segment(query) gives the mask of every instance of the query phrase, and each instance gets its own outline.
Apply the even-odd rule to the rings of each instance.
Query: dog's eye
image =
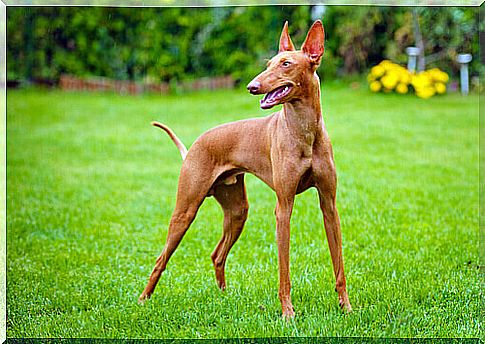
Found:
[[[282,64],[283,67],[287,67],[291,65],[291,62],[289,61],[284,61]]]

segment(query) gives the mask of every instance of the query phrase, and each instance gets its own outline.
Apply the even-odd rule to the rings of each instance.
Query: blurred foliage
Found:
[[[406,47],[415,45],[412,16],[412,8],[400,7],[376,7],[337,6],[329,8],[325,15],[326,26],[334,32],[335,37],[330,37],[327,46],[341,58],[341,66],[345,73],[361,72],[376,64],[383,59],[388,59],[403,65],[407,63]],[[470,53],[474,56],[471,71],[477,73],[480,64],[479,59],[479,43],[478,30],[479,23],[478,8],[468,7],[428,7],[426,8],[417,8],[422,33],[425,45],[425,54],[427,58],[427,67],[436,67],[456,73],[460,67],[454,62],[458,53]]]
[[[251,7],[178,8],[42,7],[8,7],[7,12],[7,68],[9,80],[57,80],[62,73],[84,76],[93,75],[125,80],[171,81],[230,74],[246,83],[264,67],[265,61],[276,53],[281,29],[285,20],[289,20],[292,39],[299,48],[311,23],[312,6],[255,6]],[[326,6],[323,16],[326,34],[326,51],[320,72],[323,78],[332,78],[344,74],[361,73],[385,58],[402,64],[406,62],[405,48],[414,44],[411,9],[403,7],[343,6]],[[478,70],[478,8],[443,7],[439,8],[418,8],[429,64],[455,73],[458,67],[453,61],[457,52],[471,52],[475,57],[471,67],[472,73]]]

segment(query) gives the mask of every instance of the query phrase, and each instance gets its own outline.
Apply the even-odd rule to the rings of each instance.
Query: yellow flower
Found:
[[[369,83],[370,83],[376,79],[375,76],[370,73],[367,75],[367,79]]]
[[[404,94],[408,92],[408,86],[404,83],[399,83],[396,87],[396,91],[401,94]]]
[[[379,92],[382,87],[381,83],[378,81],[374,81],[369,84],[371,85],[369,85],[372,92]]]
[[[447,73],[440,71],[437,74],[436,72],[435,80],[443,83],[447,83],[449,81],[449,77]]]
[[[431,82],[431,81],[427,73],[426,72],[422,72],[412,76],[411,81],[411,83],[415,89],[429,86]]]
[[[449,80],[449,75],[447,73],[443,72],[442,73],[442,79],[444,83],[447,83]]]
[[[435,86],[436,91],[438,94],[442,94],[446,92],[446,85],[444,83],[438,82],[439,83],[435,83],[434,88]]]
[[[445,83],[449,82],[449,78],[448,74],[442,71],[438,68],[433,68],[434,69],[430,69],[428,72],[434,81]]]
[[[371,68],[371,73],[375,78],[379,78],[380,77],[385,73],[385,69],[382,66],[378,65]]]
[[[406,85],[410,83],[411,81],[411,74],[406,70],[405,70],[400,73],[400,83],[406,84]]]
[[[393,67],[396,64],[394,64],[390,61],[388,60],[384,60],[380,62],[378,66],[380,66],[386,70],[387,70]]]
[[[391,90],[395,87],[398,81],[398,77],[394,74],[387,74],[383,77],[382,77],[381,81],[384,87]]]
[[[401,73],[407,71],[406,68],[403,67],[397,64],[394,64],[394,70],[398,72],[399,73]]]
[[[419,86],[419,82],[420,80],[418,76],[416,75],[412,75],[411,78],[411,83],[414,88],[418,87]]]
[[[437,68],[432,68],[432,69],[425,71],[428,73],[434,78],[440,74],[441,73],[439,69]]]
[[[427,99],[431,97],[435,94],[435,89],[432,87],[427,86],[419,89],[416,89],[416,93],[418,97],[425,99]]]

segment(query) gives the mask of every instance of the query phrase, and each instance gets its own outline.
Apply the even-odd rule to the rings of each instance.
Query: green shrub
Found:
[[[84,76],[101,76],[124,80],[140,80],[163,81],[191,79],[203,76],[230,75],[246,83],[265,66],[265,60],[277,53],[278,39],[285,19],[290,22],[290,34],[297,47],[301,46],[311,22],[311,6],[254,6],[250,7],[179,8],[39,7],[8,7],[7,12],[7,70],[9,80],[34,79],[57,80],[62,73]],[[405,47],[414,44],[410,12],[408,8],[341,6],[327,6],[323,18],[326,34],[326,52],[320,72],[324,78],[333,78],[340,74],[361,73],[384,58],[406,63]],[[471,67],[472,73],[478,70],[478,8],[423,8],[418,10],[424,33],[426,54],[435,57],[433,64],[444,70],[458,70],[453,58],[457,52],[471,52],[475,57]]]

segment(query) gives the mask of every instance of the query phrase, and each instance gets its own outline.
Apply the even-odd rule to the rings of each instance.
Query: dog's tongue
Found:
[[[279,99],[283,94],[286,91],[287,87],[286,86],[282,86],[266,94],[262,100],[261,99],[260,104],[262,108],[271,107],[275,101]]]

